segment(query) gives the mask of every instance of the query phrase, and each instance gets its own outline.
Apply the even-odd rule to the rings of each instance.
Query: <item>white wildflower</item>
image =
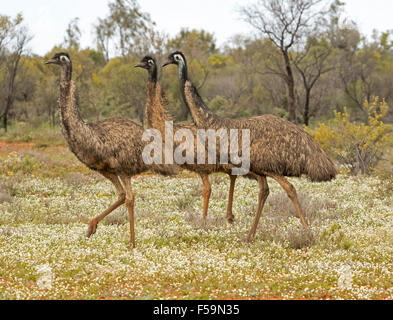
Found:
[[[338,270],[339,276],[338,283],[338,287],[343,290],[348,290],[352,289],[353,279],[353,275],[351,267],[347,266],[343,266]]]
[[[51,290],[52,288],[52,269],[49,264],[46,264],[36,267],[37,272],[39,276],[37,283],[38,287],[42,290]]]

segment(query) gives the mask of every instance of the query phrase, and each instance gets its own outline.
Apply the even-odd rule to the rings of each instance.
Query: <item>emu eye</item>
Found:
[[[61,56],[60,59],[62,62],[66,62],[70,60],[65,56]]]
[[[153,66],[154,65],[154,61],[150,59],[148,62],[149,65]]]
[[[180,55],[175,55],[175,59],[176,61],[180,61],[181,59]]]

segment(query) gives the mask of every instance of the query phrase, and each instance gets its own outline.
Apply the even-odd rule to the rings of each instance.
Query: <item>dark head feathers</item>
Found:
[[[140,61],[149,62],[149,60],[153,60],[151,61],[155,62],[155,59],[152,57],[148,55],[147,55]]]
[[[70,58],[69,54],[66,52],[60,52],[58,53],[57,53],[53,56],[56,57],[65,56],[69,58]]]
[[[147,55],[136,65],[134,66],[137,68],[141,68],[148,69],[148,70],[154,67],[156,67],[156,60],[152,57],[148,55]]]
[[[183,52],[179,51],[176,51],[172,53],[168,56],[174,58],[175,60],[176,56],[176,55],[180,55],[183,59],[185,62],[185,54],[184,56]]]
[[[59,65],[66,64],[71,64],[71,59],[68,53],[66,52],[58,52],[60,53],[56,53],[51,59],[46,62],[46,64],[55,64]]]
[[[163,66],[164,67],[171,64],[180,65],[181,65],[185,68],[187,64],[186,61],[184,54],[180,51],[175,51],[168,56],[168,60],[167,61]]]

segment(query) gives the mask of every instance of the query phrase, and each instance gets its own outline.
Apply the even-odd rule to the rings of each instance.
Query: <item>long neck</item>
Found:
[[[63,65],[62,67],[60,83],[60,108],[61,118],[63,133],[69,141],[74,139],[78,134],[81,128],[86,126],[81,117],[78,109],[79,107],[79,103],[77,93],[73,82],[72,81],[72,64],[67,65]]]
[[[196,125],[201,128],[212,128],[218,125],[220,119],[209,109],[203,101],[194,85],[188,80],[188,76],[187,67],[186,63],[181,61],[178,66],[179,68],[179,74],[180,86],[183,99],[188,109],[189,110]]]
[[[180,88],[182,95],[183,100],[190,112],[191,112],[190,108],[187,102],[187,100],[185,94],[185,85],[187,80],[188,82],[188,71],[186,62],[180,61],[178,65],[179,79],[180,84]]]
[[[157,67],[155,64],[150,68],[148,70],[148,81],[151,83],[157,83]]]
[[[146,120],[148,128],[154,128],[160,130],[162,133],[165,129],[165,122],[173,120],[168,114],[166,109],[167,105],[167,101],[165,96],[160,86],[157,81],[157,69],[155,65],[153,68],[149,69],[149,75],[147,87],[147,96],[148,98],[146,106]]]

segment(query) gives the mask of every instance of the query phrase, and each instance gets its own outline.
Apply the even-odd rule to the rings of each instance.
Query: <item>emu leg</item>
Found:
[[[269,187],[268,185],[266,176],[258,176],[259,191],[258,204],[253,224],[249,234],[247,238],[247,242],[251,242],[254,239],[256,232],[261,216],[264,205],[269,195]]]
[[[211,186],[208,175],[204,174],[199,175],[201,176],[203,183],[203,223],[206,225],[209,202],[211,194]]]
[[[235,184],[237,177],[237,176],[230,175],[230,186],[228,203],[227,212],[227,218],[229,222],[230,223],[232,224],[234,222],[235,218],[232,211],[233,205],[234,192],[235,188]]]
[[[286,192],[288,196],[291,200],[293,204],[304,227],[309,228],[309,224],[305,216],[298,200],[297,193],[295,188],[284,176],[268,175],[270,176],[277,181]]]
[[[132,191],[131,178],[132,177],[122,176],[121,179],[124,185],[126,193],[126,198],[125,203],[127,207],[129,215],[130,231],[130,247],[135,248],[135,240],[134,219],[134,211],[135,197]]]
[[[124,190],[117,176],[109,173],[104,172],[100,172],[102,175],[112,182],[115,187],[118,194],[118,200],[113,204],[106,210],[98,216],[94,218],[89,222],[88,229],[86,233],[86,237],[89,238],[94,234],[96,233],[97,227],[99,222],[101,221],[112,212],[125,203],[126,195]]]

